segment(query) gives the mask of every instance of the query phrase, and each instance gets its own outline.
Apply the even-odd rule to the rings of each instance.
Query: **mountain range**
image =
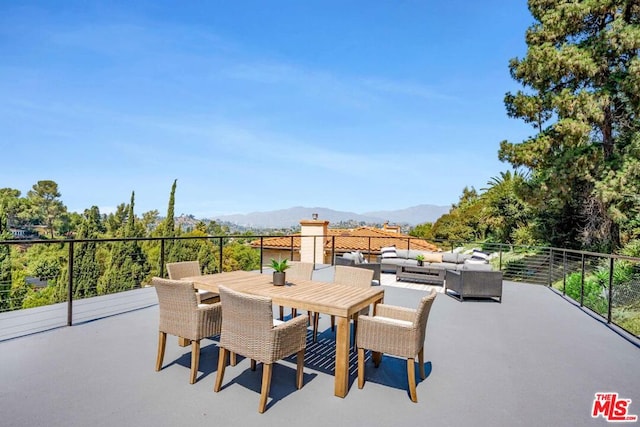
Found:
[[[397,210],[366,212],[361,214],[352,212],[340,211],[319,207],[295,207],[279,210],[242,214],[224,215],[216,217],[216,220],[233,223],[241,226],[265,228],[286,228],[298,226],[302,219],[312,219],[312,214],[317,213],[320,220],[328,220],[332,224],[343,222],[350,222],[372,224],[382,224],[387,221],[391,224],[407,224],[411,226],[427,222],[434,222],[442,215],[449,211],[450,206],[441,206],[424,204],[403,209]]]

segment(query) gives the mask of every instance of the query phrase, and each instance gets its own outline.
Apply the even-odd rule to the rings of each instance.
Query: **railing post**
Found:
[[[219,271],[220,273],[223,272],[223,236],[219,237]]]
[[[585,269],[585,256],[583,252],[581,255],[581,285],[580,302],[580,306],[583,307],[584,303],[584,289]]]
[[[332,241],[331,258],[331,265],[335,265],[335,236],[332,236]]]
[[[160,261],[159,270],[159,276],[163,278],[165,277],[164,272],[164,265],[165,265],[164,261],[165,243],[165,239],[161,237],[160,244],[161,245],[160,252],[160,258],[159,263]]]
[[[608,307],[607,322],[611,324],[612,314],[613,292],[613,283],[614,275],[613,277],[614,269],[614,258],[610,256],[609,275],[609,282],[608,303]]]
[[[313,238],[314,242],[313,243],[313,260],[314,268],[315,270],[316,254],[316,250],[317,236],[314,235]]]
[[[566,295],[566,261],[567,263],[566,256],[566,251],[563,251],[563,295]]]
[[[503,246],[501,243],[500,247],[499,256],[499,271],[502,271],[502,264],[503,250]]]
[[[549,262],[548,281],[548,286],[551,286],[552,284],[552,272],[554,255],[553,248],[550,248],[549,254]]]
[[[369,235],[368,240],[368,260],[370,263],[371,259],[371,238]],[[335,240],[335,235],[334,238]]]
[[[68,300],[67,307],[67,326],[72,326],[73,311],[72,307],[73,303],[73,284],[74,250],[74,242],[73,240],[69,242],[68,263],[68,291],[67,296]]]
[[[290,261],[293,261],[294,257],[294,238],[292,235],[290,238]],[[301,244],[302,242],[302,236],[301,238]],[[300,251],[302,247],[302,243],[301,246]]]
[[[263,246],[264,236],[261,236],[260,239],[260,272],[262,275],[263,271]]]

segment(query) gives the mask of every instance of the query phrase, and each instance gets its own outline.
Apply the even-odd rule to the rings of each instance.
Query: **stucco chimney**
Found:
[[[316,215],[314,213],[314,219],[300,221],[301,227],[301,237],[300,260],[303,262],[312,262],[316,264],[320,264],[324,263],[324,242],[328,227],[329,221],[327,220],[318,220]]]

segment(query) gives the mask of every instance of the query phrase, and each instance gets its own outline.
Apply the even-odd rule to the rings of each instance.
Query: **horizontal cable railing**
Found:
[[[200,236],[51,240],[0,240],[0,314],[1,318],[0,341],[47,328],[68,325],[155,304],[154,290],[134,296],[130,291],[147,287],[153,276],[166,277],[166,263],[198,259],[203,274],[239,270],[262,270],[270,258],[286,258],[299,261],[304,241],[311,239],[312,256],[316,263],[334,265],[336,257],[358,249],[369,262],[379,262],[380,247],[395,246],[399,249],[423,250],[425,240],[406,236],[389,237],[371,236],[354,237],[333,235],[306,236],[294,235],[277,237],[269,235],[227,235],[223,236]],[[482,242],[449,242],[434,242],[441,251],[471,252],[475,250],[489,254],[493,268],[502,271],[504,280],[549,286],[602,317],[608,323],[614,324],[636,336],[640,336],[640,258],[557,248],[523,246]],[[105,301],[117,308],[110,311],[98,308]]]

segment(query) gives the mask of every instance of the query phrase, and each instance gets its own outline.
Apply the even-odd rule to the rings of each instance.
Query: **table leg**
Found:
[[[335,396],[341,397],[345,397],[348,391],[349,361],[350,340],[349,319],[345,317],[340,317],[336,316],[337,323],[336,336],[335,377],[334,392]]]

